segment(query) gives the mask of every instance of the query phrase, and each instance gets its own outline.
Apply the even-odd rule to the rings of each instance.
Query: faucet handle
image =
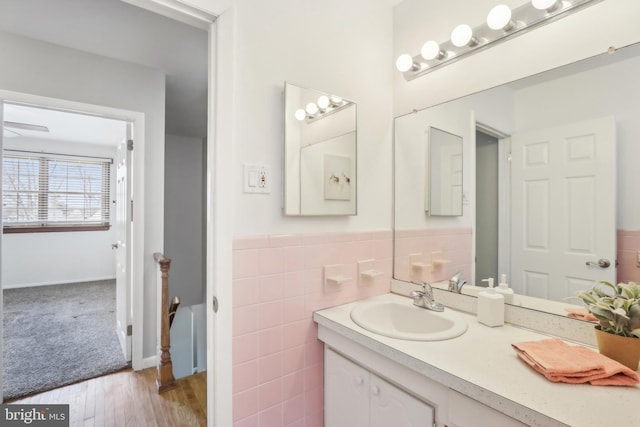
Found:
[[[429,283],[425,282],[422,283],[422,288],[424,293],[428,298],[433,299],[433,291],[432,287]]]

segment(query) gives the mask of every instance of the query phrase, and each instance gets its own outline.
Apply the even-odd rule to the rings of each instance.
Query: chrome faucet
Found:
[[[448,289],[450,292],[461,293],[461,291],[462,287],[466,284],[465,280],[460,281],[460,277],[463,271],[459,271],[453,276],[449,279],[449,284]]]
[[[422,286],[422,290],[415,290],[410,293],[411,298],[413,298],[413,304],[419,307],[439,312],[444,311],[444,305],[435,301],[432,288],[430,284],[426,282],[416,283]]]

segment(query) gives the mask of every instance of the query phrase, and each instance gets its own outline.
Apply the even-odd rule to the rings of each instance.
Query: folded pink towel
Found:
[[[571,346],[557,338],[545,339],[546,340],[524,342],[512,344],[518,356],[534,369],[553,382],[580,383],[590,383],[594,385],[609,385],[632,386],[640,382],[637,372],[633,371],[620,363],[587,348],[580,346]]]
[[[568,307],[564,309],[568,312],[567,316],[570,317],[593,322],[598,322],[598,319],[585,308],[578,307],[572,308],[574,307],[568,308]]]

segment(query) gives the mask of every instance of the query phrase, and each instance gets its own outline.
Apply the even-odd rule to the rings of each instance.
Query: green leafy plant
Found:
[[[604,281],[590,289],[579,292],[578,297],[586,304],[588,309],[598,320],[602,331],[620,336],[640,338],[640,285],[634,282],[620,283],[616,285]]]

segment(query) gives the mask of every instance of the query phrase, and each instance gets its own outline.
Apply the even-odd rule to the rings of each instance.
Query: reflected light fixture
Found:
[[[510,31],[516,27],[515,23],[512,19],[512,12],[510,7],[503,4],[499,4],[491,9],[487,16],[487,24],[490,29],[495,30],[499,30]]]
[[[299,108],[295,110],[293,114],[296,120],[309,122],[317,120],[332,114],[353,104],[354,103],[335,95],[320,95],[315,102],[310,102],[306,104],[305,108]]]
[[[450,39],[440,43],[430,40],[423,44],[419,54],[414,56],[404,53],[396,58],[396,68],[403,73],[404,78],[409,81],[488,48],[498,43],[502,42],[569,15],[604,0],[527,0],[522,5],[512,8],[504,4],[498,4],[489,11],[484,22],[473,28],[466,24],[457,25],[451,33]]]
[[[330,103],[329,97],[325,95],[323,95],[319,97],[317,101],[317,106],[319,107],[320,111],[324,111],[329,107]]]
[[[310,116],[314,116],[319,112],[319,108],[318,107],[315,103],[311,102],[307,104],[305,108],[306,113]]]
[[[297,109],[294,114],[295,118],[299,121],[301,121],[305,119],[307,115],[305,110],[301,108],[299,109]]]

